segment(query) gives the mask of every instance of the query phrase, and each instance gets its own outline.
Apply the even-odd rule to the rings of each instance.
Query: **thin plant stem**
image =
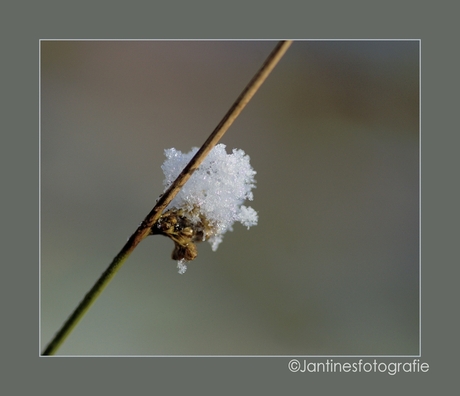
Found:
[[[157,221],[162,213],[216,144],[222,137],[271,72],[293,42],[288,40],[279,42],[259,70],[248,84],[218,125],[195,155],[167,190],[161,195],[156,204],[111,263],[60,329],[43,352],[43,355],[53,355],[75,327],[123,264],[138,244],[150,234],[151,228]]]

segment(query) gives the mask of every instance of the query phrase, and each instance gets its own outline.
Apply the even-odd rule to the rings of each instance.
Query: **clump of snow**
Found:
[[[185,263],[187,261],[184,259],[182,259],[177,262],[178,273],[180,274],[184,274],[186,271],[187,267]]]
[[[199,224],[204,218],[212,231],[208,239],[214,252],[222,240],[224,234],[228,231],[232,231],[234,222],[239,222],[248,228],[257,224],[258,218],[257,212],[253,208],[242,205],[245,200],[253,200],[252,189],[256,187],[254,177],[256,173],[251,166],[249,156],[239,149],[233,149],[232,154],[227,154],[224,144],[218,144],[211,151],[198,168],[169,205],[167,209],[182,209],[187,215],[193,224]],[[172,184],[179,174],[197,152],[199,148],[193,148],[188,154],[172,148],[165,150],[166,159],[162,166],[165,177],[164,184],[166,189]]]

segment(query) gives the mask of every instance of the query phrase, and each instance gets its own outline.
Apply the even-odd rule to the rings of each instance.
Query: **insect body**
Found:
[[[174,241],[175,247],[172,253],[172,259],[179,261],[183,260],[187,261],[191,261],[196,258],[198,254],[195,243],[207,240],[212,234],[212,229],[204,218],[200,217],[198,222],[192,222],[183,209],[170,209],[163,214],[152,228],[150,234],[161,234],[170,238]]]

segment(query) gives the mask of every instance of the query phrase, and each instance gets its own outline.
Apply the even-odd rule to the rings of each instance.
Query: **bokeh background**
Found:
[[[198,246],[199,256],[181,276],[170,257],[174,243],[165,237],[150,237],[141,243],[57,353],[71,355],[410,355],[419,353],[419,41],[296,41],[221,141],[228,149],[241,148],[248,154],[258,175],[251,206],[259,212],[259,224],[249,230],[237,224],[214,253],[207,242]],[[43,349],[163,193],[163,149],[174,147],[185,152],[203,143],[277,43],[272,41],[41,41],[41,305],[40,336]]]

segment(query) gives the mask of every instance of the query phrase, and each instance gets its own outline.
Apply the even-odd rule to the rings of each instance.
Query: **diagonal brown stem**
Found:
[[[204,159],[222,137],[271,72],[290,46],[293,41],[280,41],[268,57],[260,69],[251,80],[224,117],[202,146],[177,178],[159,199],[156,204],[108,267],[77,307],[43,352],[43,355],[53,355],[94,302],[138,244],[149,235],[151,227],[155,224],[164,210],[200,165]]]

